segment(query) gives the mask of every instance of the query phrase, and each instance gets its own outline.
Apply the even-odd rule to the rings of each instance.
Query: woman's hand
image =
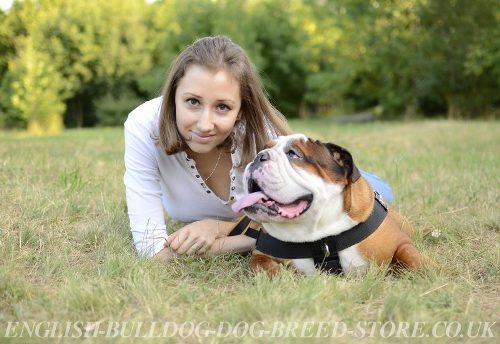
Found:
[[[221,231],[220,221],[212,219],[204,219],[206,220],[197,221],[187,225],[170,235],[165,242],[165,247],[170,247],[176,254],[186,254],[190,255],[197,254],[202,254],[208,251],[217,238],[226,235],[225,231]]]

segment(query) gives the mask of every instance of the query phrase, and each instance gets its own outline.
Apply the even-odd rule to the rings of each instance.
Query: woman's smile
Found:
[[[217,135],[213,134],[204,134],[191,131],[191,139],[200,143],[208,143],[215,139]]]

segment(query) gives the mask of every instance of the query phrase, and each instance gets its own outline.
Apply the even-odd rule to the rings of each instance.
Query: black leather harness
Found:
[[[246,216],[243,216],[238,222],[231,232],[230,232],[229,236],[232,236],[244,234],[245,235],[251,237],[257,240],[261,233],[260,229],[255,229],[250,227],[251,219]]]
[[[236,235],[243,234],[257,239],[255,248],[265,254],[275,257],[287,259],[293,259],[312,258],[316,267],[323,271],[337,274],[342,272],[338,252],[343,250],[362,241],[374,232],[386,218],[388,211],[387,205],[381,195],[375,191],[374,194],[374,206],[371,214],[367,220],[346,231],[336,235],[323,238],[317,241],[300,243],[282,241],[266,233],[249,227],[251,221],[247,216],[243,217],[229,235]]]

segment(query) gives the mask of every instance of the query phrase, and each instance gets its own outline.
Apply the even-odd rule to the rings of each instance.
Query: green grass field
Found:
[[[123,182],[123,137],[121,129],[68,130],[59,136],[30,138],[14,133],[0,133],[0,343],[79,342],[86,336],[85,342],[158,343],[159,339],[146,339],[148,333],[162,337],[160,342],[219,343],[287,342],[302,343],[305,337],[316,343],[386,342],[493,343],[500,339],[500,232],[499,228],[500,124],[496,122],[466,122],[432,121],[400,123],[346,124],[315,121],[292,121],[294,130],[348,147],[361,169],[374,172],[391,184],[395,195],[394,207],[409,218],[415,229],[417,247],[437,263],[420,274],[410,272],[400,275],[389,273],[383,268],[371,268],[363,278],[331,276],[302,277],[286,271],[272,281],[262,275],[253,276],[248,269],[248,257],[228,255],[205,259],[184,258],[167,265],[136,257],[128,227]],[[50,324],[62,325],[73,321],[68,337],[59,326],[54,334],[63,338],[47,338]],[[106,339],[99,331],[114,327],[115,322],[120,324],[121,335]],[[189,323],[212,331],[189,335]],[[254,325],[253,334],[240,338],[245,328],[244,324]],[[165,324],[172,324],[172,332],[165,332]],[[240,332],[228,333],[238,325]],[[334,333],[334,324],[341,327]]]

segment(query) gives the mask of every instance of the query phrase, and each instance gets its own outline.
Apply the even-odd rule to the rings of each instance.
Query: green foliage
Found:
[[[477,2],[464,0],[426,1],[407,0],[403,1],[346,1],[316,3],[313,17],[318,19],[314,35],[319,43],[312,46],[319,51],[319,65],[308,77],[309,88],[306,97],[309,102],[346,108],[354,111],[377,105],[376,111],[392,117],[414,116],[419,112],[425,112],[439,104],[444,104],[449,117],[482,116],[499,99],[496,90],[500,86],[498,72],[500,61],[498,50],[498,34],[500,7],[498,1],[485,0]],[[323,44],[319,37],[331,37],[329,44]]]
[[[110,94],[108,94],[95,102],[96,110],[97,122],[99,126],[120,126],[124,123],[129,112],[133,110],[137,106],[141,104],[142,100],[127,93],[122,93],[116,98]]]
[[[13,108],[18,110],[22,117],[27,123],[28,132],[33,134],[52,133],[58,133],[63,129],[62,120],[62,116],[65,106],[60,97],[63,86],[62,78],[52,65],[49,56],[41,52],[34,49],[33,43],[31,37],[28,37],[20,42],[21,47],[18,59],[11,61],[9,72],[13,75],[11,104]]]
[[[150,68],[150,53],[148,33],[142,17],[146,4],[140,0],[123,2],[116,0],[101,2],[94,1],[86,2],[74,0],[41,0],[18,3],[8,15],[16,18],[15,22],[25,30],[19,30],[15,37],[16,43],[27,39],[31,43],[33,54],[50,57],[47,69],[56,72],[64,82],[60,83],[55,77],[54,82],[58,88],[54,96],[60,104],[67,103],[73,113],[66,115],[75,117],[74,122],[78,125],[84,124],[84,105],[98,98],[101,90],[118,93],[130,86],[137,77]],[[53,117],[62,117],[61,107],[52,107]],[[16,55],[21,55],[21,49],[16,49]],[[35,111],[24,106],[23,111]],[[36,116],[30,113],[24,117]],[[31,105],[36,107],[37,102]],[[15,87],[11,82],[10,87]]]
[[[427,53],[423,62],[422,74],[423,78],[431,80],[432,86],[429,91],[439,94],[447,101],[448,118],[454,118],[473,117],[486,112],[492,103],[499,100],[498,94],[500,75],[498,71],[499,66],[498,40],[500,12],[500,2],[493,0],[480,0],[476,1],[460,0],[449,0],[447,1],[432,1],[424,2],[418,9],[421,25],[426,30],[421,30],[424,37],[421,48]]]
[[[302,44],[306,37],[302,32],[300,19],[301,11],[304,7],[299,3],[280,0],[278,1],[262,1],[252,9],[252,16],[257,40],[260,44],[260,52],[265,62],[259,67],[263,74],[264,80],[273,102],[277,104],[282,112],[289,117],[296,117],[299,113],[300,106],[306,89],[303,81],[306,76],[306,66],[307,56],[303,49]]]
[[[167,70],[176,55],[195,39],[203,36],[221,34],[229,36],[246,50],[259,71],[272,101],[289,117],[368,111],[391,118],[444,115],[451,117],[494,117],[499,113],[500,63],[500,2],[493,0],[400,0],[293,0],[215,0],[169,0],[147,3],[142,0],[121,1],[28,0],[15,2],[13,8],[0,16],[0,125],[7,127],[27,127],[30,118],[50,116],[35,114],[35,104],[19,93],[27,87],[27,80],[40,73],[53,81],[47,89],[35,83],[37,97],[47,98],[44,112],[53,108],[52,118],[64,116],[64,123],[69,126],[121,124],[123,114],[135,100],[120,106],[121,100],[154,98],[161,93]],[[30,55],[40,61],[36,68],[23,66],[28,63],[26,41],[30,46]],[[15,100],[23,98],[25,106]],[[112,106],[118,107],[112,115]]]

